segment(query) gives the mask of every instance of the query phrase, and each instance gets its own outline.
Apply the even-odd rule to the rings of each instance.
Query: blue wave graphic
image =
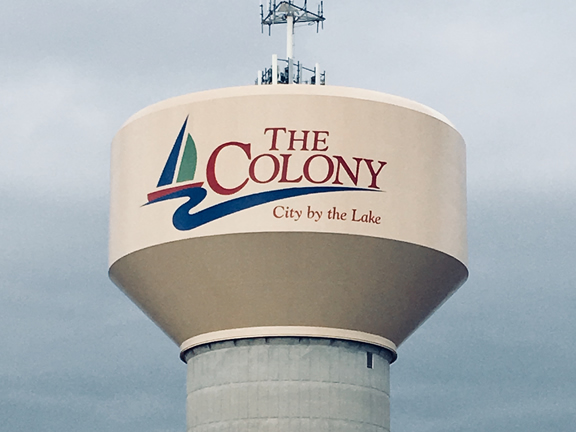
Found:
[[[359,188],[355,187],[325,186],[320,186],[316,187],[299,187],[268,191],[253,194],[229,200],[207,208],[192,214],[189,213],[193,208],[203,201],[207,194],[206,189],[199,187],[190,188],[177,191],[159,198],[144,205],[147,205],[161,201],[183,197],[189,197],[189,200],[178,208],[173,215],[173,224],[176,229],[183,231],[191,230],[215,220],[231,214],[267,203],[293,197],[322,193],[348,191],[359,191],[380,192],[380,190]]]

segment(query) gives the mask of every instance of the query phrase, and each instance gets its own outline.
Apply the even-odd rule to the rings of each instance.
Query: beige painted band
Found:
[[[339,339],[366,343],[382,347],[392,352],[394,361],[397,356],[397,347],[393,342],[383,337],[372,334],[359,331],[321,327],[295,326],[267,326],[265,327],[256,327],[229,329],[202,334],[188,339],[183,342],[180,347],[181,351],[181,356],[188,350],[197,346],[209,343],[228,340],[264,337],[309,337]]]

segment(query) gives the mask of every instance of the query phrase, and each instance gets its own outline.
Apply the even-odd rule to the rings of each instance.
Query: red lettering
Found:
[[[275,218],[281,218],[283,217],[284,207],[282,206],[275,206],[273,210],[273,214]],[[280,212],[281,213],[277,214],[276,210],[280,210]]]
[[[332,176],[334,172],[334,165],[332,160],[327,156],[322,154],[318,154],[313,156],[306,160],[303,169],[304,177],[312,183],[317,184],[321,184],[327,182]],[[309,169],[311,164],[312,160],[319,157],[324,159],[327,161],[328,167],[327,173],[325,178],[319,181],[316,181],[311,178]]]
[[[381,217],[379,216],[374,215],[370,209],[368,214],[362,214],[358,219],[357,216],[357,209],[352,209],[352,220],[350,221],[354,222],[369,223],[379,225],[381,224]]]
[[[255,158],[250,164],[249,169],[249,176],[254,182],[262,184],[271,182],[278,175],[280,168],[280,163],[278,159],[274,156],[270,154],[261,154]],[[265,180],[261,180],[256,178],[255,171],[255,166],[258,160],[264,157],[267,157],[271,159],[273,163],[274,168],[272,173],[269,179]]]
[[[353,158],[356,162],[356,170],[355,175],[352,171],[344,159],[340,156],[335,155],[333,157],[337,160],[336,175],[333,184],[343,185],[339,178],[340,171],[340,167],[343,167],[351,181],[356,187],[358,184],[359,170],[361,162],[364,159],[355,157]]]
[[[330,135],[328,131],[313,131],[314,133],[314,141],[312,151],[326,151],[328,148],[327,144],[326,147],[322,148],[318,148],[318,143],[322,143],[326,144],[326,137]],[[327,136],[323,138],[324,139],[319,138],[320,134],[324,134]]]
[[[277,137],[278,131],[281,131],[286,132],[286,128],[267,128],[264,130],[264,134],[265,134],[270,130],[274,131],[273,132],[272,139],[272,143],[270,149],[270,151],[278,151],[277,144]]]
[[[279,183],[299,183],[302,179],[302,175],[299,177],[295,179],[290,180],[286,177],[288,177],[288,172],[289,158],[293,155],[291,154],[281,154],[282,158],[283,158],[281,180],[280,178]]]
[[[368,168],[370,172],[372,180],[369,186],[368,187],[372,188],[379,189],[377,185],[377,178],[382,169],[387,163],[388,162],[382,161],[378,161],[380,165],[380,166],[377,172],[375,172],[372,166],[372,162],[375,160],[363,159],[365,161]]]
[[[240,147],[248,157],[249,161],[251,158],[251,146],[252,145],[238,142],[227,142],[217,147],[212,153],[207,163],[206,172],[206,178],[209,185],[214,192],[221,195],[231,195],[241,190],[248,182],[248,178],[235,188],[225,188],[217,181],[215,170],[216,161],[219,154],[225,147]]]
[[[307,141],[308,133],[311,131],[304,130],[302,131],[303,137],[301,138],[295,138],[295,136],[296,130],[289,130],[290,136],[290,141],[288,149],[288,151],[294,151],[294,143],[297,141],[302,142],[302,146],[301,150],[303,151],[307,151]]]

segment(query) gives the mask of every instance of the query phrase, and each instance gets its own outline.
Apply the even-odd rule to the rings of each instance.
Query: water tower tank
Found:
[[[219,89],[181,96],[148,107],[129,119],[114,138],[112,149],[110,236],[110,277],[178,346],[188,369],[187,423],[189,431],[389,431],[389,364],[395,360],[397,347],[467,279],[465,148],[462,137],[444,116],[425,106],[403,98],[367,90],[321,85],[281,85],[277,84]]]
[[[462,138],[446,118],[431,109],[405,99],[366,90],[326,86],[277,86],[227,88],[182,96],[153,105],[130,118],[114,139],[112,151],[110,278],[181,347],[183,357],[194,348],[221,341],[276,337],[315,338],[356,342],[386,349],[394,359],[397,347],[466,279],[465,150]]]

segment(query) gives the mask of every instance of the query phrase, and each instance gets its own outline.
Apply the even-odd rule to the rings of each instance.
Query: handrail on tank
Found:
[[[295,73],[291,83],[290,76],[290,59],[281,59],[277,58],[275,62],[284,62],[286,65],[283,70],[279,67],[278,67],[276,84],[289,84],[293,83],[300,84],[325,85],[325,71],[320,71],[318,63],[313,69],[305,67],[302,63],[298,61],[294,64]],[[275,84],[273,81],[273,73],[274,65],[262,71],[258,71],[258,76],[254,83],[258,85],[266,85]],[[311,75],[308,80],[304,80],[304,73],[308,71]]]

